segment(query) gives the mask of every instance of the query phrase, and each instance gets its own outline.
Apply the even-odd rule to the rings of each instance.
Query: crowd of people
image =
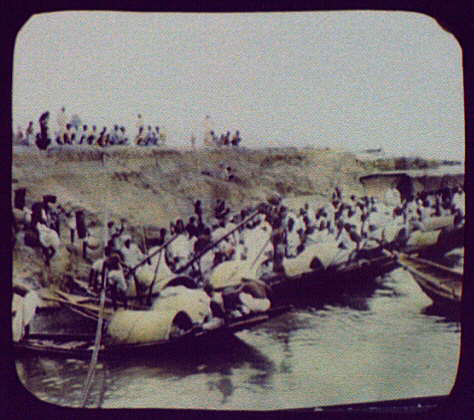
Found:
[[[149,296],[158,291],[162,297],[170,293],[187,293],[191,290],[202,290],[215,305],[213,310],[210,306],[208,321],[213,317],[230,318],[269,309],[271,305],[271,279],[288,273],[288,268],[306,253],[315,251],[318,244],[333,250],[329,265],[340,266],[371,255],[382,248],[403,249],[414,232],[424,230],[424,224],[437,217],[449,216],[453,218],[452,227],[463,227],[465,216],[465,200],[463,187],[441,189],[432,193],[419,193],[394,203],[397,194],[392,194],[389,202],[366,196],[345,195],[336,187],[329,203],[314,205],[306,203],[301,209],[291,209],[284,205],[280,196],[275,195],[257,205],[234,210],[222,199],[218,200],[205,218],[201,200],[195,201],[193,214],[186,220],[180,218],[166,226],[159,227],[159,236],[136,242],[125,220],[109,221],[107,228],[107,242],[101,245],[104,257],[92,258],[87,249],[98,249],[100,240],[88,231],[83,210],[72,211],[58,203],[55,196],[49,195],[27,207],[25,199],[26,189],[20,189],[15,192],[14,224],[16,242],[20,231],[23,245],[41,248],[47,264],[61,252],[61,241],[74,244],[78,236],[82,242],[82,256],[91,266],[89,288],[98,291],[106,278],[115,306],[121,300],[126,307],[128,296],[135,295]],[[301,268],[307,271],[315,268],[313,257],[311,266]],[[66,236],[61,231],[66,227]]]
[[[18,145],[30,146],[34,144],[39,148],[43,150],[55,145],[94,145],[104,147],[116,145],[159,146],[166,144],[166,135],[161,131],[159,126],[145,126],[142,116],[138,113],[137,120],[137,132],[135,135],[129,134],[124,126],[115,124],[111,130],[104,125],[101,130],[95,125],[83,124],[78,116],[74,115],[68,122],[65,109],[63,106],[57,117],[57,129],[53,131],[49,126],[50,116],[49,111],[44,112],[39,119],[40,132],[35,132],[33,121],[30,121],[24,132],[20,126],[14,136],[14,143]]]
[[[74,114],[71,118],[67,118],[65,107],[62,107],[56,118],[57,129],[50,128],[50,114],[48,110],[39,117],[39,131],[35,131],[33,121],[30,121],[26,129],[19,126],[13,136],[15,145],[29,146],[36,145],[39,149],[44,150],[51,146],[76,145],[93,145],[104,147],[120,145],[125,146],[162,146],[166,144],[167,136],[159,126],[145,125],[144,120],[141,114],[137,114],[136,133],[132,134],[122,125],[116,124],[111,128],[104,126],[100,129],[97,125],[84,124],[78,116]],[[206,132],[204,139],[204,145],[217,147],[226,146],[238,147],[241,141],[239,130],[231,137],[230,131],[218,136],[211,130]],[[196,148],[196,138],[193,133],[191,137],[191,148]]]
[[[237,147],[241,144],[241,139],[239,130],[237,130],[231,138],[231,133],[232,132],[228,131],[224,134],[217,135],[214,130],[210,130],[206,135],[204,143],[207,145],[218,147]]]

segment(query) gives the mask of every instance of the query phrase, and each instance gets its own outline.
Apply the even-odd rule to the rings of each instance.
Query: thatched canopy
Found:
[[[167,309],[169,310],[151,311],[119,310],[114,313],[108,325],[107,334],[111,342],[118,343],[143,343],[168,339],[172,328],[173,321],[179,310]]]
[[[233,260],[229,261],[223,262],[213,269],[210,279],[210,283],[214,290],[218,290],[232,286],[237,286],[241,284],[243,278],[252,279],[257,279],[257,272],[258,265],[257,263],[252,266],[252,262],[248,260]]]
[[[337,242],[333,238],[326,241],[308,246],[301,254],[294,258],[286,258],[283,262],[283,266],[285,270],[285,274],[290,277],[297,276],[313,270],[315,266],[313,261],[317,258],[324,269],[326,269],[333,261],[339,250]]]

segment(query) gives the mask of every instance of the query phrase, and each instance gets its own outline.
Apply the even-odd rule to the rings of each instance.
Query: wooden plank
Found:
[[[140,298],[144,299],[145,301],[144,296],[138,296],[134,295],[136,296],[128,296],[127,299],[129,303],[131,306],[135,305],[136,309],[147,309],[150,307],[147,305],[140,304],[132,302],[129,301],[134,301],[139,299]],[[90,291],[88,290],[87,286],[88,286],[87,282],[79,280],[73,280],[77,283],[89,293],[91,297],[94,301],[98,301],[98,299],[97,295],[92,295]],[[112,299],[108,297],[106,297],[106,303],[111,304],[112,304]],[[159,296],[159,292],[157,292],[152,294],[152,299],[153,297],[157,297]]]
[[[59,290],[55,290],[55,293],[67,300],[76,304],[83,304],[90,303],[94,302],[95,298],[93,297],[87,297],[70,294]]]
[[[95,312],[82,309],[72,306],[68,306],[68,309],[80,315],[95,321],[97,321],[98,317],[98,313],[95,313]],[[113,315],[109,313],[107,317],[109,318]]]
[[[75,295],[58,290],[51,291],[49,290],[45,290],[39,295],[43,299],[56,302],[76,308],[76,313],[81,309],[87,313],[88,317],[95,317],[90,313],[98,314],[98,305],[96,302],[95,298]],[[149,306],[130,303],[128,306],[129,309],[144,310],[149,309]],[[112,306],[112,300],[107,298],[107,307],[110,313],[114,312],[109,310]]]
[[[462,283],[463,279],[463,274],[459,272],[448,267],[446,267],[431,261],[419,258],[415,258],[401,253],[399,256],[399,260],[401,264],[416,270],[427,275],[427,276],[434,277],[441,281],[445,283],[454,282],[458,282]]]

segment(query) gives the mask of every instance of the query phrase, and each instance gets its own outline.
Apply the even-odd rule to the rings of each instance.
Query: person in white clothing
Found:
[[[400,205],[401,203],[401,197],[399,191],[395,188],[388,188],[384,195],[384,201],[387,206],[391,207],[395,207]]]
[[[67,118],[65,111],[65,107],[62,107],[60,111],[57,116],[57,121],[61,138],[62,138],[65,131],[66,130]]]
[[[34,136],[34,134],[33,121],[30,121],[25,133],[25,143],[26,145],[30,145],[32,143]]]

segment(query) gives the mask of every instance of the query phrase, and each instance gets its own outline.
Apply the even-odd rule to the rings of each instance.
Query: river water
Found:
[[[380,287],[330,301],[301,304],[288,313],[246,331],[239,332],[226,343],[199,349],[191,359],[176,355],[142,359],[106,361],[99,363],[88,402],[88,407],[119,408],[151,407],[156,408],[201,408],[255,410],[307,407],[448,394],[455,382],[460,349],[460,322],[453,316],[437,312],[409,274],[399,269],[380,279]],[[26,388],[40,399],[63,406],[79,406],[89,361],[26,356],[17,361],[17,371]]]

